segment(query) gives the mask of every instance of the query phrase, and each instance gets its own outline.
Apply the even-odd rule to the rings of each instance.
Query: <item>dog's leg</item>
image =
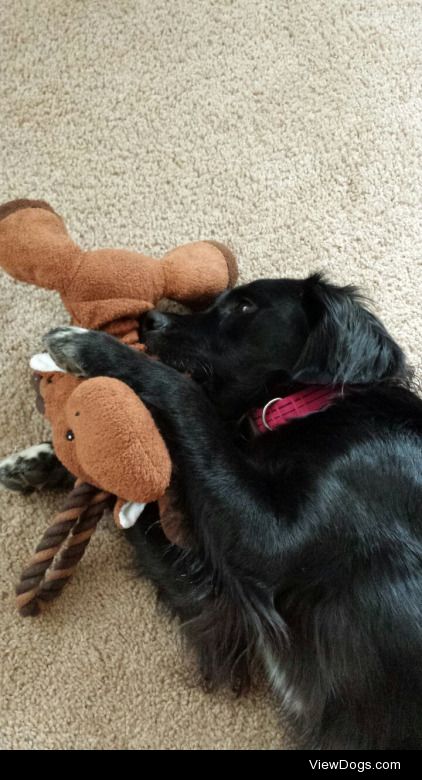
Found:
[[[278,582],[282,556],[280,522],[270,490],[236,447],[229,430],[221,420],[200,386],[175,370],[133,350],[106,334],[61,329],[46,336],[46,346],[57,363],[85,376],[112,376],[128,384],[149,407],[168,446],[181,488],[181,500],[189,522],[193,547],[188,560],[176,558],[167,569],[171,557],[148,545],[148,537],[155,529],[147,530],[146,535],[134,526],[132,537],[147,574],[156,583],[165,599],[184,622],[184,631],[197,652],[201,674],[210,686],[229,684],[239,692],[248,686],[253,668],[264,646],[270,647],[273,654],[280,653],[288,630],[274,603],[274,589]],[[261,561],[259,582],[251,574],[251,560]],[[167,573],[169,577],[168,584],[163,585]]]
[[[36,490],[69,487],[74,480],[57,458],[49,441],[27,448],[9,456],[0,461],[0,487],[26,493]]]
[[[46,347],[58,365],[81,376],[111,376],[124,381],[141,397],[151,410],[159,425],[184,484],[188,509],[194,521],[198,517],[198,531],[203,534],[212,522],[213,539],[227,555],[236,554],[240,545],[247,550],[255,549],[268,559],[268,555],[276,557],[281,553],[275,541],[280,539],[279,520],[275,508],[275,500],[253,468],[238,451],[225,425],[217,415],[213,406],[199,386],[176,370],[135,351],[107,334],[67,327],[51,331],[45,338]],[[264,539],[262,519],[264,513],[266,518]],[[266,574],[272,575],[269,567]],[[237,550],[232,549],[235,542]]]
[[[190,568],[189,557],[178,547],[170,544],[163,532],[159,519],[158,504],[149,504],[135,525],[126,532],[126,536],[135,549],[139,575],[146,577],[153,582],[156,587],[160,601],[164,603],[169,609],[183,621],[189,620],[198,614],[200,608],[197,604],[198,592],[191,580],[195,578]]]

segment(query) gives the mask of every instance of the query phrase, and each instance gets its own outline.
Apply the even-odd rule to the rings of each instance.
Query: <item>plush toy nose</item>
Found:
[[[142,328],[144,332],[155,331],[162,330],[168,326],[170,319],[166,314],[161,312],[157,310],[150,310],[145,316],[142,323]]]

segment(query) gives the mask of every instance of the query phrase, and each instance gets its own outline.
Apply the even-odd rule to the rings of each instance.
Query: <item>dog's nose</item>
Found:
[[[168,325],[170,320],[167,315],[159,311],[155,310],[150,310],[144,317],[142,325],[144,332],[155,331],[164,329]]]

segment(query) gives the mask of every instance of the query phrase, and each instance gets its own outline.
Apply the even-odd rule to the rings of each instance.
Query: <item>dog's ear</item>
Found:
[[[364,307],[363,301],[355,287],[340,287],[327,283],[319,273],[304,281],[303,303],[309,319],[311,330],[304,348],[294,369],[294,379],[305,383],[336,384],[362,384],[375,382],[391,377],[403,377],[407,373],[403,352],[389,335],[380,321]]]

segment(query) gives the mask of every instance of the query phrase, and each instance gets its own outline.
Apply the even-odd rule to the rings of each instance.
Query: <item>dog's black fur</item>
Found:
[[[227,682],[241,691],[256,668],[264,668],[281,702],[294,719],[304,747],[325,749],[417,749],[422,745],[422,401],[411,391],[403,353],[376,317],[368,312],[354,289],[335,287],[316,275],[306,280],[259,280],[222,295],[207,312],[184,316],[151,312],[144,321],[146,344],[163,362],[139,355],[107,335],[59,328],[46,337],[50,353],[62,366],[87,376],[107,375],[123,379],[150,407],[173,458],[178,499],[183,509],[190,547],[189,553],[167,543],[152,506],[130,533],[143,570],[184,624],[185,633],[196,648],[203,676],[211,686]],[[260,436],[250,436],[244,414],[275,396],[283,396],[310,383],[339,385],[345,390],[332,407]]]

